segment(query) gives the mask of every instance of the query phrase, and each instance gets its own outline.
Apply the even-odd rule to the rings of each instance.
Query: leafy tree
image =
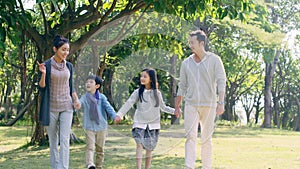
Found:
[[[267,23],[270,23],[277,26],[284,34],[290,31],[295,28],[299,27],[298,23],[299,19],[299,1],[295,0],[287,2],[279,0],[277,0],[270,2],[266,1],[267,6],[270,14],[267,19]],[[265,68],[265,97],[264,102],[265,106],[264,119],[263,127],[268,127],[268,128],[272,126],[272,107],[271,103],[272,93],[271,93],[274,74],[278,63],[281,52],[282,48],[280,46],[283,43],[282,40],[279,43],[271,48],[265,48],[263,51],[265,63],[266,67]],[[270,32],[275,32],[277,29],[271,29]],[[278,113],[275,113],[275,117],[276,115]]]
[[[15,37],[25,38],[25,41],[20,40],[16,42],[25,42],[33,43],[35,47],[33,50],[37,53],[32,56],[30,61],[26,60],[26,51],[21,53],[17,52],[20,57],[24,58],[26,62],[20,63],[23,67],[24,74],[28,75],[28,71],[37,72],[36,66],[32,66],[30,70],[25,68],[29,64],[34,65],[37,60],[41,61],[50,58],[52,54],[52,40],[57,33],[67,37],[71,40],[71,55],[69,59],[76,67],[76,61],[79,55],[80,50],[88,43],[90,38],[98,32],[105,30],[105,26],[116,23],[125,17],[135,13],[141,13],[145,11],[155,11],[173,14],[185,18],[191,18],[199,16],[210,15],[215,18],[223,18],[226,16],[243,19],[245,14],[251,8],[247,0],[231,1],[203,1],[193,0],[189,1],[179,0],[171,3],[167,0],[157,1],[152,0],[126,1],[100,1],[90,0],[86,1],[80,0],[77,1],[73,0],[57,0],[47,1],[39,0],[34,8],[30,10],[24,9],[23,2],[14,0],[11,3],[1,2],[1,7],[6,6],[0,9],[1,16],[4,14],[1,18],[1,23],[4,23],[4,26],[8,25],[5,29],[11,28],[20,35]],[[31,143],[41,143],[44,137],[43,129],[37,121],[36,128]],[[27,92],[26,96],[21,94],[20,99],[25,96],[25,101],[33,100],[31,98],[36,98],[33,93]],[[38,117],[37,110],[31,106],[24,110],[35,109],[35,117]],[[7,49],[2,45],[6,43],[5,38],[1,38],[2,49]],[[36,74],[32,73],[33,77],[30,77],[30,81],[36,81]],[[0,60],[3,60],[9,56],[7,52],[4,57],[2,54]],[[11,35],[10,40],[15,41]],[[23,87],[22,90],[28,90]],[[3,32],[3,27],[0,32]],[[12,65],[12,62],[7,63]],[[28,103],[23,104],[28,106]],[[11,18],[10,20],[5,18]]]

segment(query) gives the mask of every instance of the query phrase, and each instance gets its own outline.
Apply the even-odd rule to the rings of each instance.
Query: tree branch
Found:
[[[46,34],[50,33],[49,32],[48,21],[47,21],[43,7],[41,3],[38,3],[38,5],[41,11],[42,17],[44,22],[44,26]]]

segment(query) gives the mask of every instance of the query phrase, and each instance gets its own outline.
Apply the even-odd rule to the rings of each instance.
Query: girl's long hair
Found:
[[[158,107],[159,105],[159,100],[157,92],[157,78],[156,71],[154,69],[150,68],[146,68],[141,71],[145,72],[144,71],[148,73],[151,82],[150,83],[151,89],[152,89],[154,93],[154,97],[156,102],[155,107]],[[139,94],[139,98],[140,102],[145,101],[143,97],[143,93],[145,89],[145,85],[143,85],[141,84],[138,92]]]

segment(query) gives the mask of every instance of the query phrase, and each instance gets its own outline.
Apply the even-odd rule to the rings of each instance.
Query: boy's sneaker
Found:
[[[86,167],[89,169],[96,169],[95,165],[91,164],[90,164]]]

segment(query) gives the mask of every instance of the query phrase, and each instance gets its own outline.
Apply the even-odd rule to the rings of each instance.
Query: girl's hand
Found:
[[[120,116],[117,115],[114,120],[114,124],[117,124],[122,120]]]
[[[46,73],[46,70],[45,63],[39,63],[37,60],[37,63],[39,67],[39,71],[43,72],[41,73]]]
[[[179,118],[181,116],[181,112],[182,112],[180,108],[175,108],[174,115],[177,117],[175,118]]]

